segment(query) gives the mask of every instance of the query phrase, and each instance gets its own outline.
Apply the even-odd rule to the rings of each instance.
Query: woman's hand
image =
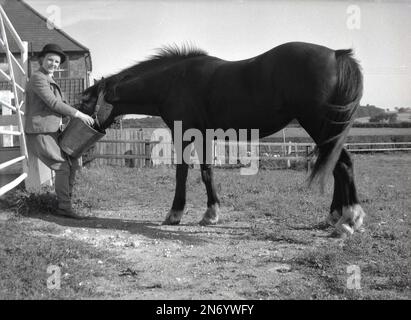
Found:
[[[94,123],[94,119],[90,116],[83,113],[79,111],[77,111],[75,115],[75,118],[77,118],[84,122],[86,124],[90,126],[92,126]]]

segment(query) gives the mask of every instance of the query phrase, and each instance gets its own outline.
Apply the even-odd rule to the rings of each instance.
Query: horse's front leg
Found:
[[[214,182],[213,172],[212,165],[208,164],[201,164],[201,174],[202,180],[205,185],[207,193],[207,209],[201,221],[200,220],[200,225],[204,225],[217,224],[219,217],[219,212],[220,202],[218,198]]]
[[[343,149],[340,157],[334,170],[335,185],[333,202],[331,206],[329,220],[328,218],[329,223],[335,226],[336,230],[339,234],[345,234],[349,235],[356,231],[362,232],[364,230],[362,226],[365,214],[359,203],[354,178],[353,163],[347,150]]]
[[[188,171],[188,165],[184,162],[176,165],[176,185],[175,194],[173,202],[172,207],[168,213],[164,222],[163,221],[163,225],[175,225],[179,224],[183,215],[186,202],[186,183]]]

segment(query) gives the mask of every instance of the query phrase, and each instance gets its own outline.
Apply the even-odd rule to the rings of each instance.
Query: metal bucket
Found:
[[[101,132],[98,131],[89,126],[79,119],[75,118],[70,120],[69,124],[59,137],[59,144],[61,149],[67,154],[74,158],[76,158],[80,156],[105,135],[105,131]]]

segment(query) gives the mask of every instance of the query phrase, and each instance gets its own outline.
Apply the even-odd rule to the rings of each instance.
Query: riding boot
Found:
[[[80,167],[79,163],[79,159],[70,158],[70,165],[69,184],[69,190],[70,198],[72,197],[75,180],[76,175],[77,171]]]
[[[58,208],[65,210],[71,210],[70,185],[70,167],[68,163],[64,163],[59,170],[55,170],[55,189],[58,201]]]
[[[63,216],[75,219],[82,219],[85,218],[75,212],[72,207],[71,196],[71,188],[72,190],[75,174],[75,170],[70,170],[73,168],[66,162],[61,168],[60,170],[56,170],[55,183],[55,188],[58,200],[58,208],[56,211],[57,215]]]

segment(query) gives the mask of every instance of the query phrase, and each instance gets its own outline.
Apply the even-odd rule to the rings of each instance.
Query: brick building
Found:
[[[85,47],[62,30],[48,27],[47,18],[40,14],[22,0],[2,0],[0,3],[21,39],[28,42],[29,56],[28,69],[29,67],[29,75],[33,71],[38,69],[39,65],[37,56],[45,44],[50,43],[54,43],[59,45],[67,55],[67,59],[65,63],[60,66],[60,71],[54,74],[56,80],[59,84],[64,92],[66,97],[70,104],[74,104],[78,102],[77,95],[90,85],[92,66],[92,62],[89,49]],[[6,71],[8,67],[5,54],[0,45],[0,68]],[[9,40],[10,49],[18,58],[20,52],[17,46],[13,41],[11,35],[7,34]],[[10,89],[9,83],[4,82],[0,82],[0,90],[6,90]]]

